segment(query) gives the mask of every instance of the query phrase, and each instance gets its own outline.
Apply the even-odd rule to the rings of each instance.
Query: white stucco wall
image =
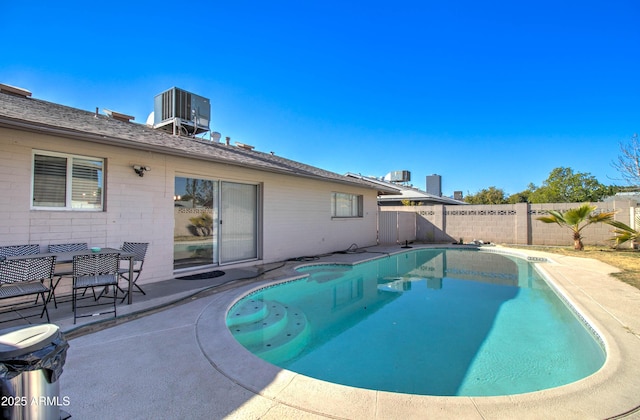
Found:
[[[0,128],[0,245],[39,243],[43,252],[49,243],[86,242],[91,246],[119,247],[123,241],[150,242],[141,283],[173,278],[174,176],[206,178],[260,184],[263,200],[261,209],[260,242],[261,262],[274,262],[300,256],[313,255],[346,249],[354,243],[361,247],[376,244],[377,207],[375,191],[355,186],[296,177],[186,158],[92,143]],[[106,158],[105,210],[98,212],[36,210],[30,209],[32,169],[32,153],[33,149]],[[331,219],[331,195],[333,191],[364,195],[364,217],[351,219]],[[131,169],[135,163],[152,168],[141,178]]]

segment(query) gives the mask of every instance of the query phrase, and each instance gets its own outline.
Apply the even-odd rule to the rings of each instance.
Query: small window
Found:
[[[363,196],[359,195],[344,193],[332,192],[332,217],[340,218],[359,217],[363,217]]]
[[[103,201],[104,159],[45,152],[34,152],[33,162],[32,207],[37,209],[90,210],[99,211],[103,209]]]

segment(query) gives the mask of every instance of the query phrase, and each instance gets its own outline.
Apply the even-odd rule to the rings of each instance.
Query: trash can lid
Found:
[[[46,347],[59,336],[59,327],[52,324],[43,324],[26,327],[15,327],[6,329],[0,331],[0,360],[13,357],[31,352]]]

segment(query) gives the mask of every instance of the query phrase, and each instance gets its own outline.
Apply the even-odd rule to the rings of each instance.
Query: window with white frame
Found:
[[[33,151],[32,208],[39,209],[78,210],[86,210],[101,211],[103,207],[104,169],[104,159],[91,157],[40,151]]]
[[[359,217],[363,217],[363,196],[353,194],[336,192],[332,192],[331,206],[332,208],[332,217],[340,218]]]

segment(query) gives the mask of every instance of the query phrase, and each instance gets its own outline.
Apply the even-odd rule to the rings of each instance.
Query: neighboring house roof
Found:
[[[640,191],[634,191],[630,192],[619,192],[617,193],[613,196],[608,197],[602,200],[602,201],[607,202],[611,202],[617,200],[634,200],[638,203],[640,203]]]
[[[401,194],[390,194],[378,197],[378,201],[381,203],[386,203],[390,204],[394,202],[398,202],[405,200],[422,203],[423,204],[438,204],[461,205],[469,204],[452,198],[433,195],[419,189],[413,187],[405,186],[401,184],[393,183],[376,178],[359,175],[360,174],[347,173],[346,176],[368,181],[380,186],[381,187],[392,187],[399,190]]]
[[[391,186],[377,185],[367,181],[355,179],[271,154],[200,139],[173,135],[144,125],[120,120],[92,112],[85,111],[41,100],[4,93],[0,93],[0,127],[41,133],[90,142],[112,145],[148,151],[154,151],[172,155],[228,164],[295,176],[330,181],[377,190],[381,193],[397,193],[398,189]]]

